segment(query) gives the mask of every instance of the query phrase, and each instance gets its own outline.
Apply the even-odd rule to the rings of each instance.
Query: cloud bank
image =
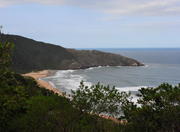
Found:
[[[49,5],[62,5],[79,7],[84,8],[88,8],[94,10],[98,10],[103,12],[106,13],[118,15],[137,15],[152,16],[171,15],[180,15],[180,0],[0,0],[0,7],[6,7],[11,5],[26,4],[35,3]]]

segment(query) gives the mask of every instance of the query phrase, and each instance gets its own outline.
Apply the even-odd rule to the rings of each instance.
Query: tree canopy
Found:
[[[1,42],[0,40],[0,72],[1,74],[7,72],[5,71],[9,70],[9,67],[11,63],[11,55],[13,50],[13,46],[14,46],[12,43],[8,42]]]
[[[165,83],[157,87],[153,88],[140,88],[138,96],[139,98],[137,103],[132,102],[130,98],[130,94],[124,93],[125,92],[120,92],[114,87],[110,88],[109,86],[104,86],[99,83],[90,87],[86,86],[81,82],[79,89],[75,91],[72,91],[72,99],[73,105],[81,111],[93,114],[106,114],[112,116],[117,116],[115,117],[121,116],[120,119],[126,119],[128,123],[126,129],[128,131],[135,131],[139,132],[143,131],[154,132],[154,131],[163,132],[169,131],[176,132],[180,131],[180,84],[176,86],[173,86],[169,84]]]
[[[171,131],[173,132],[180,131],[180,84],[176,86],[173,86],[169,84],[165,83],[155,88],[141,88],[138,95],[139,97],[137,104],[139,104],[139,106],[138,106],[132,102],[130,102],[127,104],[123,106],[125,116],[128,121],[133,127],[137,131],[147,131],[152,132],[156,131],[161,132]]]
[[[96,84],[89,87],[84,85],[84,84],[85,83],[81,82],[78,90],[74,91],[72,91],[72,101],[74,106],[80,110],[84,112],[86,112],[99,115],[99,114],[103,114],[107,115],[116,116],[120,115],[121,112],[122,114],[121,107],[122,103],[125,103],[126,99],[130,95],[124,92],[119,92],[115,87],[105,86],[99,83]]]

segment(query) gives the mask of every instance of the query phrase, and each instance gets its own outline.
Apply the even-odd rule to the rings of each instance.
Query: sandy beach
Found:
[[[53,75],[53,73],[54,75],[56,71],[50,70],[44,70],[42,71],[34,72],[23,74],[23,76],[31,77],[35,79],[37,81],[39,85],[45,88],[54,92],[55,93],[56,93],[61,96],[64,96],[64,94],[58,89],[54,87],[49,83],[45,81],[40,79],[41,78],[42,78]],[[125,124],[127,123],[127,121],[121,120],[120,121],[115,118],[109,116],[103,115],[99,115],[100,117],[111,120],[116,123]]]
[[[39,85],[45,88],[54,92],[54,93],[58,93],[57,94],[62,96],[63,95],[61,91],[58,89],[54,87],[49,83],[45,81],[40,79],[41,78],[42,78],[53,75],[55,72],[56,71],[48,70],[42,70],[44,71],[34,72],[23,74],[23,76],[31,77],[35,79]]]

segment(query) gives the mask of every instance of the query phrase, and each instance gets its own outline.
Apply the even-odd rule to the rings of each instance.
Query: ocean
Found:
[[[49,82],[62,91],[67,93],[71,93],[71,89],[76,90],[79,86],[80,82],[83,80],[86,85],[90,86],[99,82],[105,85],[115,86],[119,91],[129,91],[133,94],[136,94],[138,90],[143,87],[155,87],[163,83],[169,83],[175,85],[180,83],[180,48],[174,49],[176,48],[166,49],[146,49],[140,48],[142,49],[96,49],[99,50],[119,54],[136,59],[141,62],[145,64],[145,66],[136,67],[130,66],[119,66],[113,67],[109,66],[105,67],[96,67],[87,69],[73,70],[60,70],[54,75],[42,79]]]

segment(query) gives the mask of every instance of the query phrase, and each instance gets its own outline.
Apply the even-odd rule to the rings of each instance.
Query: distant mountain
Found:
[[[67,49],[63,47],[55,45],[37,41],[27,38],[15,35],[6,35],[2,34],[0,37],[0,41],[9,41],[14,43],[15,45],[12,61],[12,68],[17,72],[22,73],[34,71],[39,70],[50,69],[57,70],[76,69],[80,69],[98,66],[142,66],[143,64],[133,59],[125,57],[124,56],[115,54],[102,52],[94,50],[83,50]]]

